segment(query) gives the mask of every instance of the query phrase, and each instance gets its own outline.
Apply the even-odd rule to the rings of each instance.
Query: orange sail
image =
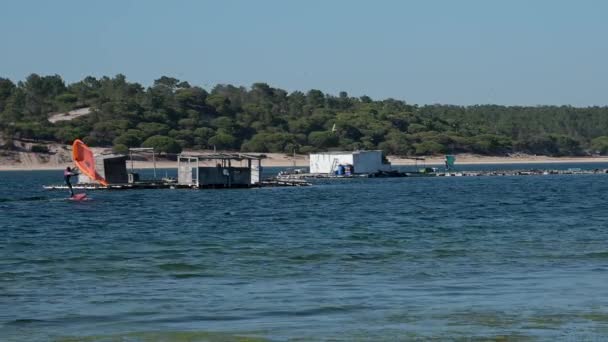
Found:
[[[80,171],[91,179],[96,181],[102,185],[107,186],[108,182],[101,176],[96,172],[95,167],[95,159],[92,150],[85,144],[81,140],[77,139],[73,143],[73,147],[72,154],[73,160]]]

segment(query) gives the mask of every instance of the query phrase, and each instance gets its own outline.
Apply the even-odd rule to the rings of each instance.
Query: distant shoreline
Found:
[[[570,163],[604,163],[608,164],[608,157],[558,157],[536,156],[513,156],[505,157],[472,155],[467,154],[463,155],[456,155],[456,165],[509,164],[547,164]],[[28,158],[27,163],[20,163],[3,160],[0,166],[0,171],[26,171],[49,170],[61,170],[72,163],[65,163],[53,162],[47,163],[36,160],[36,158]],[[389,156],[388,159],[394,166],[405,166],[444,165],[444,158],[440,156],[425,157],[425,160],[417,160],[394,156]],[[292,155],[279,153],[263,153],[268,157],[262,160],[262,165],[266,167],[294,167],[294,164]],[[134,169],[151,169],[155,166],[152,161],[134,161],[133,165]],[[176,161],[160,160],[155,164],[158,169],[176,168]],[[302,155],[297,155],[296,160],[295,167],[309,167],[308,156]],[[130,168],[131,164],[127,161],[127,167]]]
[[[608,163],[608,157],[559,157],[537,156],[507,157],[487,156],[465,155],[456,155],[456,165],[470,165],[493,164],[549,164],[572,163]],[[444,165],[444,157],[427,157],[424,161],[417,164]],[[389,158],[389,159],[393,165],[415,165],[414,160],[410,160],[397,157]]]

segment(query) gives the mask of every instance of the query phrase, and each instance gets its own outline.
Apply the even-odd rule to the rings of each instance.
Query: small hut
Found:
[[[261,162],[264,156],[241,154],[217,153],[219,154],[182,154],[178,155],[178,185],[186,185],[195,188],[245,188],[259,185],[261,169],[262,169]]]
[[[385,159],[382,151],[378,150],[372,151],[339,151],[310,154],[309,163],[310,161],[310,173],[317,174],[331,174],[340,170],[340,166],[349,165],[354,173],[362,174],[367,173],[371,173],[379,171],[387,171],[391,169],[390,163]]]
[[[95,171],[106,180],[109,184],[124,184],[128,183],[128,175],[126,165],[127,156],[111,154],[112,155],[100,155],[95,157]],[[78,177],[78,184],[86,184],[97,183],[82,173]]]

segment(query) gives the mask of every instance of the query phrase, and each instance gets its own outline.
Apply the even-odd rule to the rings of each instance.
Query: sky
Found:
[[[342,0],[218,0],[214,1],[198,0],[106,0],[102,1],[74,0],[5,0],[0,3],[0,76],[19,82],[32,73],[43,75],[60,74],[68,84],[90,75],[97,77],[124,74],[128,80],[148,86],[161,76],[171,76],[209,90],[216,84],[248,86],[258,81],[289,91],[316,89],[335,95],[344,90],[351,96],[367,95],[375,99],[395,98],[414,104],[472,104],[607,106],[608,58],[608,1],[596,0],[444,0],[378,0],[374,1]]]

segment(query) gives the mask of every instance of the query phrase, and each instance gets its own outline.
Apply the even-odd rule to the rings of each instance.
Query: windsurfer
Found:
[[[73,170],[75,169],[73,169],[68,166],[64,171],[64,180],[70,191],[70,197],[73,197],[74,195],[73,189],[70,180],[71,177],[79,174]]]

